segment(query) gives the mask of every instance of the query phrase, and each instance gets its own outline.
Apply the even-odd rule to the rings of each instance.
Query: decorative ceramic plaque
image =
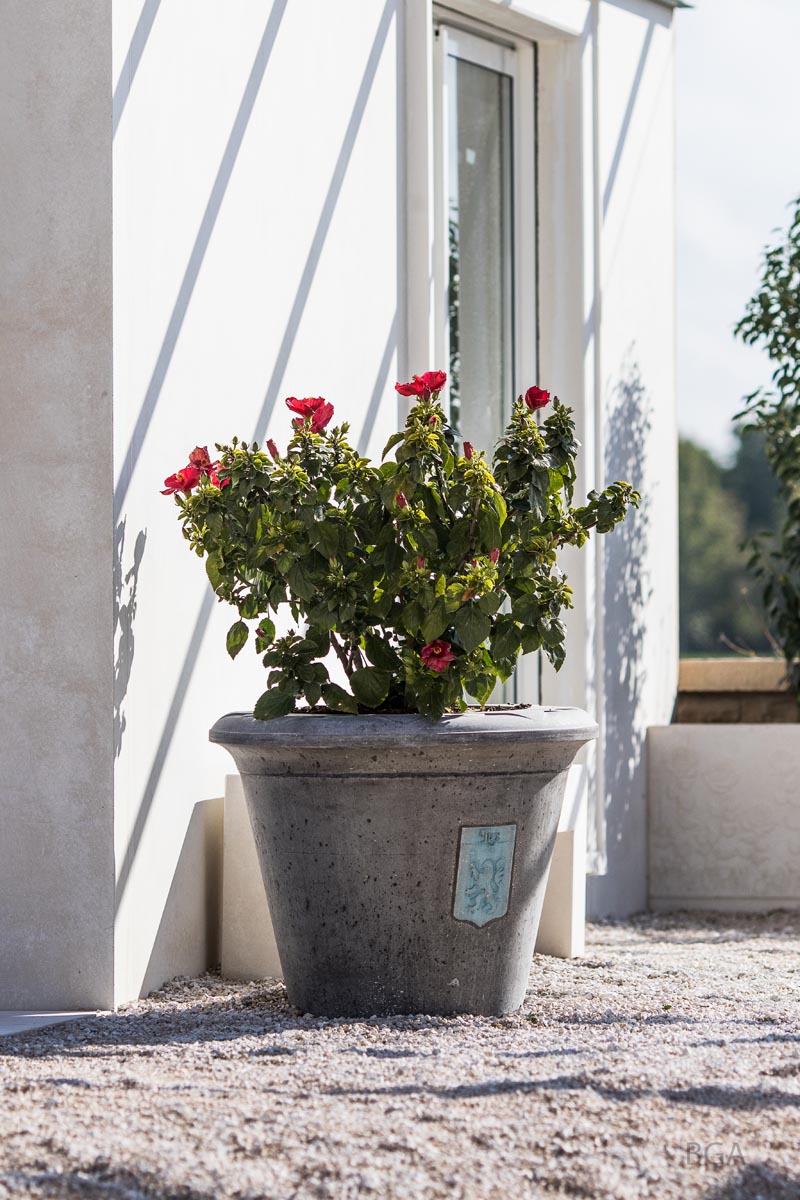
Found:
[[[505,915],[508,907],[516,832],[516,824],[494,826],[462,827],[461,831],[453,908],[453,918],[480,926]]]

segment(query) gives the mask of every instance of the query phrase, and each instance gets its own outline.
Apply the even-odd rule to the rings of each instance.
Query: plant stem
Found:
[[[337,639],[335,633],[331,630],[330,637],[333,648],[349,679],[350,669],[346,652]]]

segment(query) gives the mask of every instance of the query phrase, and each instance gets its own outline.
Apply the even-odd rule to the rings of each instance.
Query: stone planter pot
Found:
[[[362,1015],[417,1012],[499,1014],[516,1010],[524,998],[569,766],[581,746],[597,736],[596,724],[581,709],[529,709],[454,714],[435,724],[412,715],[331,716],[295,714],[262,724],[247,714],[229,714],[215,724],[209,737],[230,751],[241,774],[290,1001],[303,1011],[327,1015]]]

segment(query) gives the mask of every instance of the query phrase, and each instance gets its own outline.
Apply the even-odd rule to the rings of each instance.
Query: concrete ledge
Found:
[[[800,776],[800,729],[797,725],[719,724],[658,727],[648,730],[648,810],[649,904],[653,910],[704,909],[749,912],[800,907],[800,801],[797,793]]]
[[[800,722],[800,708],[793,693],[787,686],[785,664],[782,659],[737,658],[733,659],[701,659],[680,661],[679,689],[673,722],[680,724],[784,724]]]
[[[706,658],[698,659],[681,659],[679,666],[679,691],[684,692],[755,692],[786,691],[785,681],[786,669],[784,660],[775,658],[748,658],[739,657],[723,659]]]

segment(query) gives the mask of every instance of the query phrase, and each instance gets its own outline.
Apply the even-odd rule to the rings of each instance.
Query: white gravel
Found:
[[[800,1198],[800,913],[747,918],[693,915],[593,926],[583,960],[535,959],[526,1006],[511,1018],[324,1020],[299,1015],[287,1007],[281,984],[233,984],[212,976],[178,981],[121,1012],[0,1040],[0,1197],[76,1197],[274,1200],[447,1197],[453,1200],[520,1200],[549,1196],[723,1200]]]

